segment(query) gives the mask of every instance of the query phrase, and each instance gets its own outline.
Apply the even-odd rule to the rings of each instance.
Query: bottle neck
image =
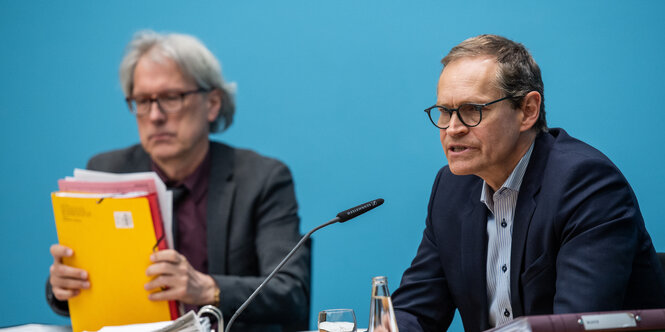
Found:
[[[387,281],[386,277],[374,277],[372,280],[372,296],[385,296],[389,297],[390,295],[388,288]]]

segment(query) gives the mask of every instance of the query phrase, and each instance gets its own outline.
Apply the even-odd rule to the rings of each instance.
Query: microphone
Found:
[[[349,220],[367,212],[383,204],[384,200],[381,198],[379,198],[352,208],[341,212],[337,214],[337,218],[339,218],[339,222],[343,223]]]
[[[342,223],[354,218],[375,208],[384,203],[383,199],[379,198],[338,213],[336,217],[325,223],[311,230],[301,238],[299,242],[294,247],[254,291],[242,305],[238,308],[229,321],[225,329],[223,326],[220,331],[230,331],[230,328],[236,319],[254,299],[260,291],[274,276],[283,266],[314,232],[322,228],[338,222]]]

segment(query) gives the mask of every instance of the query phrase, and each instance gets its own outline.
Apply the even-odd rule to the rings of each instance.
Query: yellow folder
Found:
[[[143,285],[151,279],[144,273],[150,264],[149,257],[157,240],[155,236],[148,197],[109,197],[103,198],[57,192],[51,194],[59,243],[74,250],[74,255],[64,259],[64,263],[88,271],[91,287],[68,301],[73,332],[98,330],[104,326],[166,321],[171,319],[167,301],[150,301]]]

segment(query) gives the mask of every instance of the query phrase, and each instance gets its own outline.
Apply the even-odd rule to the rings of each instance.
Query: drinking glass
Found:
[[[329,309],[319,312],[318,319],[318,328],[319,332],[356,332],[356,318],[353,309]]]

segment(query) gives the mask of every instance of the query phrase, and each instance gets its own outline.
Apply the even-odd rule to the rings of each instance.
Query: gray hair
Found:
[[[121,86],[126,97],[130,97],[133,91],[134,79],[134,71],[139,60],[144,55],[149,54],[155,60],[166,58],[173,60],[187,78],[191,78],[200,88],[208,90],[219,89],[223,95],[218,117],[210,123],[210,132],[227,129],[232,123],[235,110],[233,95],[235,91],[235,84],[228,84],[224,82],[221,72],[221,67],[218,61],[203,43],[193,36],[173,33],[167,34],[160,34],[150,30],[145,30],[137,32],[127,47],[125,55],[121,63],[119,71]]]
[[[461,58],[481,56],[494,56],[498,63],[498,68],[495,82],[500,90],[507,96],[523,96],[532,91],[540,92],[541,100],[539,117],[533,127],[540,131],[547,131],[545,108],[544,86],[539,67],[527,49],[522,44],[497,35],[484,34],[465,40],[453,48],[441,61],[444,67],[451,62]],[[523,98],[510,99],[514,107],[520,107]]]

